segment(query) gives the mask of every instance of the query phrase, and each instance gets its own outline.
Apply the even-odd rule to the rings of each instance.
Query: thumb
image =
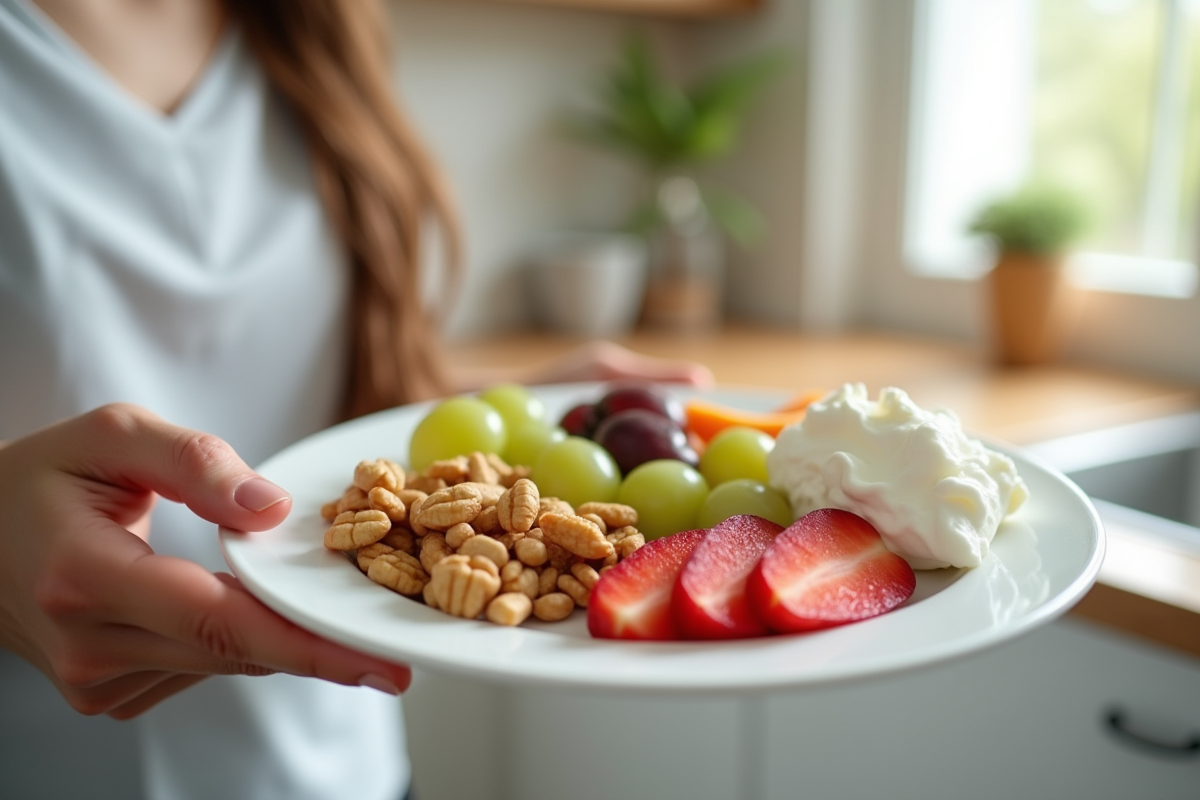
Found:
[[[72,420],[68,437],[75,457],[66,469],[78,475],[129,489],[152,491],[170,500],[181,502],[207,521],[238,530],[252,531],[269,529],[281,523],[291,510],[291,497],[285,490],[256,474],[223,439],[207,433],[172,425],[145,409],[129,404],[115,404],[102,407]]]

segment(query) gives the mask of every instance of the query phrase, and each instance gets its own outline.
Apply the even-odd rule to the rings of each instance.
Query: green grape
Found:
[[[615,462],[605,449],[591,440],[574,436],[568,436],[564,439],[550,444],[543,449],[533,466],[531,478],[537,486],[541,495],[547,497],[558,497],[576,506],[589,501],[610,502],[615,499],[620,483],[620,474]]]
[[[720,484],[711,490],[701,507],[696,522],[697,527],[710,528],[732,516],[740,514],[751,514],[768,519],[786,527],[794,521],[788,499],[783,494],[759,481],[748,479],[736,479]]]
[[[561,427],[548,425],[543,422],[528,420],[508,429],[508,438],[506,448],[502,455],[509,464],[533,466],[544,448],[553,443],[564,440],[568,433]]]
[[[727,481],[743,478],[753,479],[764,483],[768,481],[766,462],[767,456],[774,447],[774,439],[764,431],[742,426],[731,426],[717,433],[708,444],[700,459],[699,469],[711,487],[715,487]]]
[[[528,421],[546,422],[546,408],[541,399],[533,394],[526,387],[513,383],[503,383],[488,387],[479,393],[479,398],[498,410],[510,431]]]
[[[468,454],[474,451],[498,453],[503,452],[506,440],[505,424],[499,412],[492,406],[478,399],[469,397],[454,397],[441,402],[432,409],[414,430],[410,444],[409,464],[412,469],[421,471],[435,461]]]
[[[617,502],[631,506],[638,511],[638,528],[649,540],[696,527],[697,514],[708,493],[708,487],[700,472],[683,462],[675,459],[658,459],[642,463],[626,475],[617,494]]]

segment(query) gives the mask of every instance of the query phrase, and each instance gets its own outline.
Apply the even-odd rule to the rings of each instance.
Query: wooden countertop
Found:
[[[627,347],[650,356],[697,361],[709,366],[719,384],[763,387],[794,391],[835,387],[847,382],[864,382],[873,393],[887,384],[904,388],[919,405],[954,409],[970,432],[1021,445],[1056,437],[1200,409],[1200,387],[1067,365],[1014,369],[996,368],[973,346],[874,332],[826,338],[766,329],[732,328],[715,333],[689,337],[639,332],[619,341]],[[1115,532],[1109,532],[1109,551],[1097,585],[1071,613],[1200,657],[1200,556]],[[456,365],[522,369],[559,358],[581,343],[578,339],[527,333],[449,344],[449,354]]]
[[[885,385],[901,386],[921,405],[952,408],[968,430],[1019,445],[1200,408],[1200,388],[1076,367],[1061,366],[1024,369],[999,369],[989,364],[975,348],[936,340],[867,333],[831,338],[735,327],[717,334],[692,337],[637,333],[620,342],[645,355],[698,361],[711,368],[719,384],[767,387],[792,391],[836,387],[846,382],[864,382],[873,393]],[[456,363],[470,366],[517,367],[555,360],[582,341],[529,333],[453,344],[450,351]]]

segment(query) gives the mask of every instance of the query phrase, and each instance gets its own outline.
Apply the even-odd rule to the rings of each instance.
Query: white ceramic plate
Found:
[[[973,652],[1031,630],[1067,610],[1093,584],[1103,556],[1103,533],[1098,517],[1083,493],[1059,473],[1008,448],[1031,492],[1031,501],[1003,524],[983,565],[971,570],[919,571],[916,594],[903,606],[881,617],[815,633],[716,643],[614,642],[589,638],[583,611],[560,623],[528,622],[516,629],[453,618],[373,584],[344,557],[321,546],[325,524],[317,512],[322,503],[341,495],[360,459],[386,457],[403,461],[411,431],[430,406],[420,404],[387,411],[331,428],[289,447],[260,466],[261,473],[293,493],[295,510],[285,523],[270,531],[247,534],[224,530],[219,534],[227,563],[252,593],[283,616],[312,631],[353,648],[431,670],[505,683],[546,683],[583,688],[668,691],[736,691],[819,684],[906,669]],[[568,385],[538,389],[554,416],[601,393],[596,385]],[[745,390],[707,392],[716,400],[750,409],[767,409],[785,399],[780,394]]]

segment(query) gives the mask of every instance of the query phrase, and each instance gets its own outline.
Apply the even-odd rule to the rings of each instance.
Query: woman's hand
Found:
[[[659,358],[641,354],[610,341],[600,340],[579,346],[549,363],[537,365],[518,371],[504,368],[464,369],[454,380],[456,391],[473,391],[493,383],[511,381],[528,385],[585,381],[603,381],[630,379],[689,385],[703,388],[711,386],[715,382],[711,370],[700,362]]]
[[[579,347],[544,368],[541,379],[529,383],[546,383],[580,381],[604,381],[628,378],[667,383],[676,383],[708,388],[714,382],[711,370],[699,362],[665,359],[643,355],[609,341],[595,341]]]
[[[155,554],[148,543],[149,515],[157,495],[183,503],[207,521],[244,531],[266,530],[280,523],[292,509],[288,493],[253,473],[226,443],[216,437],[171,425],[135,405],[110,405],[39,431],[0,448],[0,644],[40,667],[74,708],[85,714],[105,713],[119,719],[132,717],[212,674],[260,675],[283,672],[398,693],[411,681],[408,668],[348,650],[302,630],[259,603],[229,574],[213,574],[189,561]]]

